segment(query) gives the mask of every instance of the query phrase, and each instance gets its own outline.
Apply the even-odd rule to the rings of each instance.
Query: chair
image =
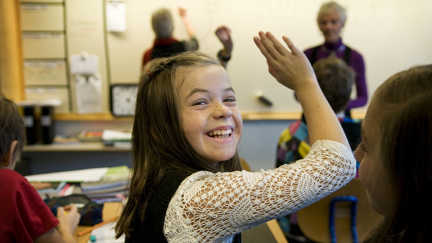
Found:
[[[330,206],[333,200],[334,212],[334,229],[337,242],[353,242],[351,226],[351,202],[342,202],[334,203],[335,198],[339,199],[343,197],[350,196],[355,197],[357,201],[356,224],[356,229],[359,242],[367,240],[371,233],[379,224],[382,221],[383,217],[374,211],[369,203],[365,190],[358,179],[356,178],[342,188],[317,202],[297,212],[297,219],[300,228],[307,237],[312,240],[317,242],[326,243],[332,242],[330,231]]]

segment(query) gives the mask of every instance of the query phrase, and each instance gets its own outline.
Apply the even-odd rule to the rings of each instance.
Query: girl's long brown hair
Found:
[[[432,142],[432,65],[415,67],[396,74],[389,78],[376,92],[376,97],[382,109],[379,126],[382,133],[381,145],[382,149],[382,161],[378,161],[384,163],[384,167],[390,172],[394,187],[398,189],[397,205],[393,215],[386,216],[384,223],[376,233],[374,239],[370,242],[390,242],[394,243],[429,242],[430,228],[432,220],[432,215],[429,202],[426,198],[432,186],[432,152],[431,148]]]
[[[218,163],[219,168],[215,168],[212,163],[196,153],[187,140],[180,123],[176,105],[176,94],[174,82],[177,68],[181,67],[215,65],[220,65],[217,61],[199,52],[187,52],[174,57],[157,59],[151,62],[150,66],[140,80],[132,134],[133,150],[133,172],[130,185],[128,201],[115,228],[117,238],[124,234],[129,238],[135,229],[133,227],[137,221],[144,222],[145,214],[149,200],[162,179],[167,168],[178,168],[192,173],[199,170],[218,171],[232,171],[241,169],[237,152],[230,160]]]

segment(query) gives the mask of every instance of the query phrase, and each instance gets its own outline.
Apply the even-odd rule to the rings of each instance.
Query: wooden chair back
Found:
[[[365,190],[358,179],[354,179],[344,187],[315,203],[297,212],[297,219],[300,228],[307,237],[314,241],[324,243],[331,243],[329,219],[330,211],[329,209],[330,203],[334,197],[343,196],[354,196],[358,199],[357,208],[356,228],[357,230],[359,243],[365,241],[379,224],[382,221],[383,217],[374,211],[369,202]],[[352,237],[350,224],[351,220],[351,216],[350,211],[351,207],[350,203],[341,202],[336,204],[334,216],[335,220],[335,229],[337,242],[352,242]]]

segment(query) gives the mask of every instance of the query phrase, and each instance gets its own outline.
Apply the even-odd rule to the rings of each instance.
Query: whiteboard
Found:
[[[187,37],[186,31],[177,14],[177,7],[181,6],[187,9],[190,22],[196,32],[201,51],[215,57],[221,45],[213,33],[217,26],[224,24],[231,28],[234,45],[233,56],[228,65],[228,71],[237,94],[239,105],[242,112],[294,112],[302,110],[293,97],[292,92],[281,86],[268,74],[266,64],[252,40],[259,30],[270,31],[279,37],[283,34],[288,35],[301,50],[324,42],[316,23],[316,15],[320,6],[323,1],[317,0],[296,1],[292,0],[236,0],[160,0],[156,1],[124,0],[126,6],[127,30],[123,33],[108,33],[107,43],[109,56],[111,83],[138,82],[141,59],[144,51],[152,45],[154,37],[150,22],[151,13],[162,6],[172,10],[175,21],[174,38],[183,39]],[[370,95],[386,79],[392,74],[415,65],[432,63],[432,1],[428,0],[407,1],[403,0],[366,0],[362,1],[350,0],[341,1],[340,4],[347,8],[347,21],[342,35],[345,43],[357,50],[364,56],[366,64],[366,76]],[[273,101],[273,106],[269,108],[258,102],[255,95],[259,90]]]

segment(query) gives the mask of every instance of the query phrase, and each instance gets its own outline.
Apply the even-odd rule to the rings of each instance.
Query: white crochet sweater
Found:
[[[314,143],[309,153],[305,158],[294,163],[282,166],[276,169],[264,170],[256,172],[241,171],[220,173],[214,173],[203,171],[197,172],[188,177],[183,181],[170,201],[165,217],[164,228],[164,234],[169,242],[231,242],[234,234],[245,230],[274,218],[291,213],[309,205],[337,190],[346,184],[355,176],[356,168],[356,163],[350,148],[336,142],[327,140],[321,140]]]

